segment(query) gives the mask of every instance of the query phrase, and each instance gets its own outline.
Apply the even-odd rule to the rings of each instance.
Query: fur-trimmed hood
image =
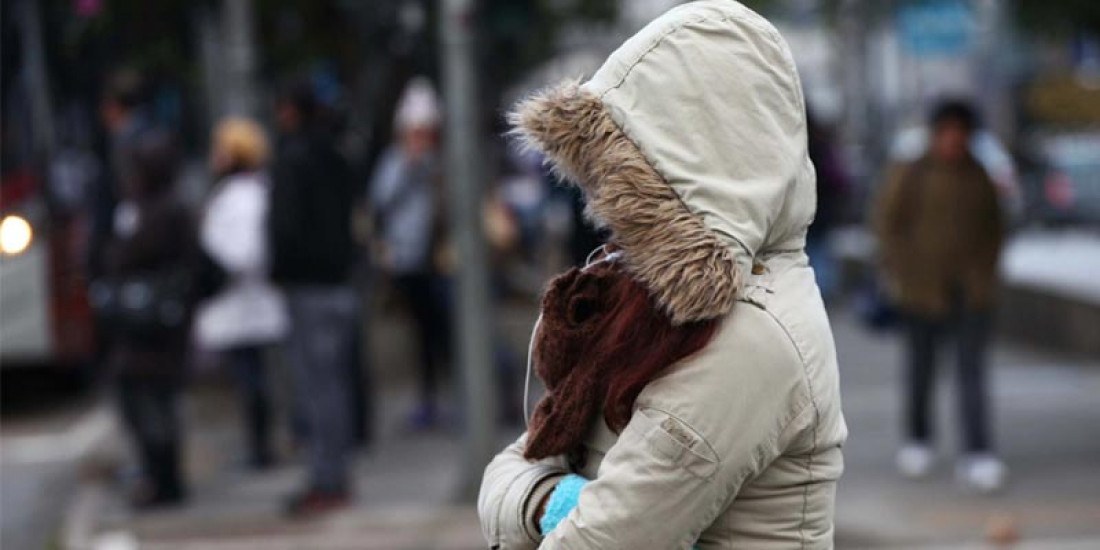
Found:
[[[761,254],[802,250],[815,207],[814,172],[807,153],[804,102],[799,79],[786,43],[766,20],[733,0],[704,0],[676,7],[644,28],[615,51],[587,83],[568,82],[533,95],[519,104],[509,118],[525,144],[544,153],[555,168],[585,191],[590,216],[613,231],[615,241],[624,249],[628,267],[677,323],[724,317],[740,295],[742,278]]]

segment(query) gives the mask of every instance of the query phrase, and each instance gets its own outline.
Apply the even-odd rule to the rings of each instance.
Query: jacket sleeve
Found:
[[[201,243],[203,247],[226,271],[236,274],[260,271],[265,260],[264,216],[267,205],[266,191],[258,184],[246,183],[235,188],[228,188],[223,190],[224,195],[216,197],[202,222]]]
[[[554,457],[535,462],[526,461],[523,455],[527,437],[526,432],[516,441],[507,447],[490,462],[485,471],[478,500],[478,510],[483,533],[492,548],[504,550],[531,549],[538,547],[540,536],[537,526],[539,518],[535,517],[539,503],[553,488],[557,480],[569,472],[564,458]]]
[[[872,214],[873,226],[879,244],[878,249],[880,260],[887,271],[892,274],[895,267],[893,259],[893,254],[907,249],[903,241],[906,233],[905,220],[902,212],[905,207],[902,190],[905,171],[909,168],[902,166],[895,166],[890,169],[885,182],[876,197]]]
[[[597,478],[588,483],[581,492],[577,507],[545,538],[540,549],[575,549],[690,548],[724,508],[735,493],[735,488],[722,480],[718,474],[719,460],[705,442],[690,433],[690,428],[670,415],[651,409],[638,409],[616,443],[603,460]]]
[[[981,176],[978,188],[979,198],[976,215],[980,220],[980,227],[975,236],[980,241],[977,260],[984,276],[992,277],[996,270],[1001,249],[1003,244],[1006,228],[1006,221],[995,184],[989,177],[983,168],[979,170]]]

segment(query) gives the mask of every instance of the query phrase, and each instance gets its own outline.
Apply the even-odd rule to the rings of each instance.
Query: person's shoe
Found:
[[[901,448],[896,457],[896,465],[899,472],[902,476],[913,479],[918,479],[927,476],[933,467],[935,460],[935,456],[933,451],[927,444],[914,442],[907,444]]]
[[[286,514],[290,517],[296,519],[309,519],[335,511],[349,506],[351,501],[349,494],[345,491],[336,492],[313,490],[309,490],[291,496],[286,505]]]
[[[961,459],[956,471],[957,480],[970,489],[985,494],[995,493],[1003,488],[1007,478],[1007,468],[1001,460],[990,454],[972,454]]]

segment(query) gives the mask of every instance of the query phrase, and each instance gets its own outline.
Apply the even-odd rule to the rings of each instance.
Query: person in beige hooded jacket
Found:
[[[483,532],[492,548],[610,549],[733,548],[774,549],[832,548],[835,488],[843,469],[841,449],[847,433],[841,410],[835,350],[827,316],[804,250],[806,232],[815,211],[815,172],[807,154],[805,106],[797,73],[786,43],[766,20],[733,0],[701,0],[672,9],[625,42],[585,84],[565,83],[524,100],[511,117],[518,135],[584,191],[591,216],[608,228],[629,274],[642,284],[675,324],[719,318],[720,325],[710,343],[648,384],[637,398],[628,425],[616,435],[600,420],[591,427],[585,445],[588,458],[576,473],[564,456],[529,462],[523,458],[526,434],[499,454],[486,468],[478,503]],[[545,537],[538,530],[540,506],[567,472],[589,479],[569,515]]]

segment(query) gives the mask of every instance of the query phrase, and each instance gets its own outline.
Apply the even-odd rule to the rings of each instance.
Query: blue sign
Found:
[[[966,0],[921,0],[906,4],[897,12],[897,27],[903,45],[907,51],[916,56],[929,57],[950,57],[963,55],[970,49],[975,28],[975,17],[970,3]]]

